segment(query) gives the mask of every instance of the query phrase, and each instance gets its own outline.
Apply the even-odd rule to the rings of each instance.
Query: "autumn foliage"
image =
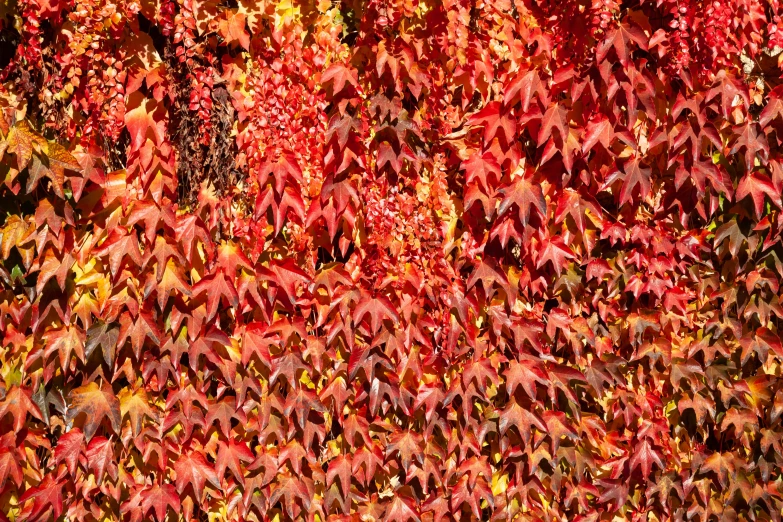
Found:
[[[780,520],[783,507],[783,243],[783,28],[778,0],[561,0],[0,0],[0,521],[384,521],[497,520],[546,521]]]

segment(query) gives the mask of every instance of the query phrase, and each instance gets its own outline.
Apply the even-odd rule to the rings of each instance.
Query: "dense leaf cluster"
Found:
[[[0,520],[33,521],[531,520],[780,520],[783,507],[783,363],[781,287],[783,276],[783,107],[781,10],[777,0],[646,1],[420,0],[0,0]]]

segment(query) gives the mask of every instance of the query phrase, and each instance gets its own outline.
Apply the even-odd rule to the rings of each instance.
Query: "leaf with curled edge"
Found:
[[[11,129],[5,141],[8,149],[16,155],[17,165],[19,171],[24,170],[32,159],[32,154],[35,149],[41,150],[46,148],[48,144],[47,140],[33,131],[27,120],[19,120]]]
[[[92,438],[84,451],[88,468],[94,473],[97,483],[101,484],[104,477],[108,472],[111,479],[116,481],[118,474],[118,470],[115,462],[114,445],[112,439],[99,436]]]
[[[4,487],[9,477],[13,480],[14,484],[18,487],[23,486],[24,475],[22,465],[24,459],[15,448],[0,448],[0,489]]]
[[[105,384],[101,387],[95,381],[88,384],[72,390],[69,395],[70,401],[66,417],[66,423],[71,424],[83,414],[85,418],[84,425],[84,433],[87,441],[91,440],[93,436],[101,425],[104,418],[108,419],[114,432],[120,434],[121,420],[120,404],[110,387]]]
[[[59,437],[54,452],[55,462],[58,464],[65,463],[69,473],[72,475],[76,472],[76,467],[84,445],[84,435],[79,428],[74,428]]]
[[[587,154],[595,145],[600,143],[607,151],[611,145],[615,134],[614,128],[608,118],[600,116],[598,118],[589,121],[587,125],[582,148],[583,154]]]
[[[778,208],[783,209],[780,191],[776,189],[772,181],[767,175],[756,172],[748,172],[739,183],[736,193],[737,202],[749,195],[750,195],[754,204],[756,215],[759,219],[762,217],[765,200],[765,194]]]
[[[58,352],[63,372],[66,373],[71,361],[71,357],[72,353],[76,353],[77,357],[84,363],[86,362],[84,344],[84,332],[75,326],[48,331],[43,337],[46,343],[45,356],[48,357],[54,352]]]
[[[110,367],[114,365],[115,352],[119,335],[119,328],[113,323],[105,323],[101,321],[97,321],[86,331],[85,356],[88,360],[95,348],[100,347],[105,361]]]

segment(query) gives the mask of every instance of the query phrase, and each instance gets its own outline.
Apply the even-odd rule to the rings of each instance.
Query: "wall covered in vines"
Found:
[[[783,307],[780,302],[783,273],[783,28],[778,0],[474,0],[0,0],[0,521],[443,521],[780,520],[783,507]]]

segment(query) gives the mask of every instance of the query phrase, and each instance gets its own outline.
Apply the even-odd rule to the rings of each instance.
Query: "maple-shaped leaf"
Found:
[[[766,136],[756,123],[747,120],[744,125],[733,127],[736,138],[730,152],[732,154],[738,153],[740,150],[745,149],[745,170],[749,173],[754,169],[757,159],[762,165],[766,164],[770,151]]]
[[[348,67],[341,63],[334,63],[321,75],[321,84],[326,85],[331,82],[333,86],[333,94],[336,95],[340,93],[344,88],[346,83],[352,84],[355,88],[359,88],[356,70]]]
[[[470,507],[475,519],[481,519],[481,510],[480,506],[482,499],[486,500],[490,508],[494,508],[494,496],[484,480],[478,480],[473,487],[469,486],[469,476],[462,476],[453,490],[451,494],[451,504],[453,512],[459,512],[463,503],[467,503]]]
[[[620,200],[620,204],[624,204],[632,199],[632,192],[637,185],[639,186],[640,196],[643,200],[650,193],[651,187],[651,177],[652,169],[648,167],[642,167],[641,162],[641,157],[636,156],[622,164],[625,175],[623,179],[623,184],[619,196]]]
[[[517,206],[520,223],[524,226],[528,225],[532,206],[537,210],[540,217],[546,218],[547,214],[547,204],[540,184],[535,183],[530,179],[523,176],[519,176],[510,185],[499,190],[504,197],[498,208],[498,214],[502,215],[510,209],[513,205]]]
[[[117,274],[122,263],[126,256],[137,266],[141,266],[143,262],[139,246],[137,234],[128,232],[120,228],[115,228],[110,234],[108,238],[95,252],[98,257],[109,256],[109,263],[111,272],[113,277]]]
[[[306,288],[311,281],[309,275],[304,271],[291,259],[286,259],[282,261],[276,261],[270,264],[269,268],[275,275],[274,281],[285,294],[290,304],[295,305],[298,294],[297,288]]]
[[[540,147],[544,143],[551,137],[553,127],[558,130],[561,140],[565,141],[568,136],[568,117],[567,119],[568,109],[559,103],[553,103],[547,110],[543,116],[537,139],[537,143]]]
[[[219,30],[221,35],[227,43],[238,42],[245,50],[249,49],[250,43],[250,36],[246,30],[246,16],[242,13],[233,13],[229,11],[226,14],[226,18],[219,21]]]
[[[568,265],[567,259],[575,259],[576,256],[570,248],[566,246],[561,237],[552,237],[544,240],[541,245],[541,249],[538,253],[538,258],[536,264],[536,268],[540,268],[550,261],[558,276],[560,276],[561,270]]]
[[[501,268],[496,265],[493,261],[483,261],[472,273],[470,278],[467,282],[466,290],[471,290],[480,280],[483,286],[486,296],[491,296],[490,290],[493,284],[497,284],[506,291],[507,296],[510,294],[510,288],[508,278]]]
[[[716,75],[713,83],[713,87],[708,91],[705,97],[705,101],[709,101],[717,96],[721,96],[721,106],[724,119],[729,119],[732,109],[737,101],[742,103],[743,108],[748,108],[750,101],[747,86],[726,69],[721,69]]]
[[[28,412],[34,417],[42,421],[43,419],[41,412],[33,400],[30,391],[19,386],[14,386],[6,392],[5,396],[0,404],[0,420],[9,414],[13,417],[14,421],[13,427],[15,432],[21,431],[25,423]]]
[[[269,500],[272,505],[277,502],[282,498],[286,499],[282,504],[291,520],[296,519],[295,512],[299,512],[300,508],[298,507],[297,500],[301,501],[305,510],[309,510],[311,506],[312,496],[302,479],[297,476],[289,474],[278,475],[278,479],[275,481],[276,487],[272,492]]]
[[[486,358],[475,359],[466,365],[462,373],[462,379],[463,385],[467,388],[474,380],[479,391],[484,392],[486,388],[486,381],[489,380],[493,385],[498,385],[500,381],[498,377],[497,371],[493,368],[490,360]]]
[[[468,125],[475,126],[481,126],[484,128],[483,139],[485,146],[492,141],[497,134],[498,130],[502,130],[507,144],[511,143],[514,139],[516,134],[516,122],[506,109],[498,102],[491,102],[479,112],[471,116],[468,120]]]
[[[353,472],[352,463],[350,455],[339,455],[329,463],[326,476],[326,483],[329,487],[336,479],[340,479],[340,486],[344,497],[348,497],[350,491]]]
[[[576,191],[568,189],[562,192],[554,215],[556,224],[562,222],[568,214],[571,216],[579,231],[584,234],[587,223],[593,220],[603,221],[603,213],[599,205],[593,199],[588,196],[584,196]]]
[[[508,392],[512,397],[518,385],[522,387],[531,399],[536,400],[536,382],[546,386],[548,383],[546,372],[542,364],[532,359],[523,358],[519,361],[510,361],[508,370],[505,372],[506,386]]]
[[[731,406],[722,419],[720,424],[721,428],[726,429],[730,426],[734,426],[735,434],[739,437],[747,425],[757,430],[759,426],[758,416],[754,413],[746,409],[741,409]]]
[[[703,424],[708,416],[714,421],[716,414],[716,405],[713,399],[700,393],[696,393],[691,397],[685,396],[678,401],[678,410],[682,413],[689,408],[693,409],[699,424]]]
[[[547,433],[547,427],[535,414],[519,405],[516,400],[512,400],[501,413],[498,426],[502,436],[512,425],[516,426],[525,443],[529,445],[532,435],[531,427],[535,427],[543,433]]]
[[[63,372],[66,372],[71,360],[71,354],[75,352],[78,358],[84,363],[85,359],[84,334],[79,328],[74,327],[70,328],[66,327],[61,329],[48,331],[44,336],[47,346],[44,354],[48,357],[51,353],[58,352]]]
[[[613,140],[615,133],[614,129],[608,118],[600,117],[588,122],[582,146],[582,153],[587,154],[596,144],[600,143],[604,148],[608,150]]]
[[[216,471],[218,479],[222,479],[225,473],[226,469],[229,469],[240,484],[244,484],[244,472],[243,474],[241,463],[249,463],[254,461],[255,457],[246,444],[241,441],[238,442],[230,438],[227,444],[221,440],[218,444],[218,453],[216,461]]]
[[[174,260],[169,260],[158,281],[156,281],[157,278],[150,274],[144,288],[144,298],[149,297],[153,290],[156,292],[158,305],[161,310],[165,310],[172,291],[176,290],[179,293],[190,298],[192,294],[181,267],[174,262]]]
[[[119,328],[114,324],[97,321],[86,331],[85,353],[85,357],[89,358],[94,350],[100,346],[104,359],[109,366],[113,366],[114,362],[116,348],[119,335]]]
[[[141,431],[143,420],[145,416],[157,422],[158,417],[154,410],[150,407],[150,401],[144,389],[140,388],[134,392],[129,388],[125,388],[118,394],[121,416],[128,415],[131,422],[132,431],[134,436],[138,436]]]
[[[775,86],[767,95],[768,100],[766,105],[759,116],[759,125],[763,128],[767,128],[770,122],[781,117],[783,114],[783,86]]]
[[[26,490],[19,499],[19,504],[24,506],[29,500],[33,501],[31,508],[23,510],[23,518],[26,520],[44,520],[43,515],[51,512],[52,519],[58,520],[63,511],[63,489],[64,483],[59,481],[52,475],[46,475],[43,479],[41,483]]]
[[[157,484],[148,487],[142,491],[140,495],[141,499],[142,512],[146,514],[153,511],[158,522],[165,522],[169,507],[175,513],[179,513],[181,508],[180,499],[174,486],[170,484],[164,484],[158,485]]]
[[[390,442],[386,447],[387,455],[398,454],[404,471],[408,472],[414,457],[420,466],[423,462],[422,445],[423,441],[420,434],[408,430],[399,430],[391,436]]]
[[[194,249],[197,244],[196,239],[200,240],[207,254],[210,255],[214,247],[205,225],[200,216],[193,214],[182,216],[178,216],[175,227],[176,239],[180,246],[185,257],[189,262],[192,260]]]
[[[70,402],[66,418],[67,423],[73,423],[80,415],[84,414],[84,432],[87,442],[91,439],[102,423],[104,417],[108,419],[115,433],[120,433],[121,419],[120,404],[110,387],[105,384],[101,387],[96,382],[92,382],[71,391],[69,395]]]
[[[552,442],[552,454],[557,454],[560,443],[563,437],[576,441],[579,441],[579,436],[575,429],[571,426],[571,423],[563,412],[557,411],[545,410],[542,415]]]
[[[735,461],[736,457],[730,452],[723,453],[715,451],[700,465],[700,470],[705,470],[714,472],[718,477],[719,482],[722,487],[726,488],[728,484],[730,474],[733,475],[735,471]]]
[[[771,179],[764,174],[756,172],[747,172],[737,187],[736,197],[737,201],[749,195],[752,197],[756,214],[759,219],[763,216],[764,196],[767,195],[774,204],[779,208],[783,209],[783,203],[780,191],[776,189]]]
[[[50,249],[47,249],[40,267],[38,278],[36,285],[36,291],[41,292],[44,288],[47,281],[54,277],[58,284],[60,289],[64,290],[66,281],[76,260],[69,254],[60,256]]]
[[[21,487],[23,483],[23,471],[22,464],[25,460],[12,448],[2,448],[0,451],[0,488],[5,487],[6,482],[9,477],[13,480],[17,487]]]
[[[284,415],[289,416],[294,412],[296,415],[297,421],[301,428],[306,428],[306,420],[311,410],[312,411],[324,412],[325,409],[318,399],[315,393],[305,388],[299,387],[296,391],[289,394],[283,412]]]
[[[365,315],[369,314],[370,318],[371,329],[374,334],[380,329],[383,320],[387,319],[395,323],[400,322],[400,317],[390,300],[386,297],[379,294],[374,296],[365,292],[354,310],[353,317],[355,324],[360,324]]]
[[[233,276],[226,277],[221,269],[215,274],[204,278],[192,287],[192,293],[194,298],[206,292],[207,300],[207,321],[211,320],[216,313],[222,297],[225,297],[229,304],[236,309],[239,305],[239,297],[233,282]]]
[[[191,485],[198,501],[202,498],[205,485],[208,482],[218,489],[220,488],[220,481],[214,468],[207,462],[205,458],[200,452],[195,451],[179,456],[174,465],[174,469],[176,473],[176,485],[177,491],[181,494]]]
[[[63,146],[55,142],[52,142],[47,144],[46,153],[46,162],[51,173],[48,177],[56,184],[55,191],[59,197],[64,198],[61,179],[64,179],[64,174],[66,170],[77,172],[81,171],[82,167],[75,157]]]
[[[120,318],[120,326],[118,334],[118,346],[121,348],[129,337],[136,358],[140,358],[141,350],[147,338],[157,345],[160,345],[163,335],[158,326],[157,322],[151,312],[144,310],[140,310],[134,321],[129,312],[124,313]]]
[[[117,468],[115,462],[114,447],[111,439],[99,436],[92,438],[85,450],[85,455],[88,467],[94,473],[97,483],[101,485],[104,475],[108,472],[112,479],[116,480],[117,474]]]
[[[661,469],[666,468],[661,453],[654,449],[649,438],[645,438],[638,443],[633,451],[633,455],[629,461],[630,470],[633,471],[636,467],[641,466],[642,473],[645,478],[649,477],[653,464],[655,464]]]
[[[394,499],[388,506],[384,515],[384,520],[391,522],[409,522],[411,519],[417,522],[421,522],[416,506],[412,499],[399,495],[394,495]]]
[[[603,62],[612,46],[616,52],[621,64],[625,66],[628,62],[630,54],[632,50],[631,42],[635,43],[645,52],[648,48],[649,39],[644,33],[642,29],[636,26],[626,22],[622,22],[612,31],[608,33],[606,39],[596,48],[596,61]]]
[[[45,139],[34,132],[26,120],[19,120],[11,129],[5,141],[7,148],[16,155],[17,168],[21,171],[28,165],[32,157],[33,151],[37,148],[47,147],[48,143]]]
[[[545,90],[535,67],[531,69],[523,73],[518,71],[511,81],[506,87],[504,91],[504,105],[509,106],[514,100],[517,95],[522,103],[522,108],[523,112],[527,113],[534,93],[541,95]]]
[[[740,248],[747,238],[742,232],[735,218],[718,227],[715,231],[714,244],[717,247],[723,243],[727,238],[729,241],[729,250],[733,256],[736,256]]]
[[[502,174],[500,166],[495,156],[490,152],[486,152],[482,153],[474,152],[467,161],[463,162],[462,167],[466,172],[466,183],[470,184],[472,181],[477,180],[483,187],[485,192],[489,191],[489,187],[495,185],[500,179]]]
[[[68,432],[59,437],[57,444],[54,450],[55,462],[58,464],[65,463],[69,473],[72,475],[75,473],[78,460],[84,444],[84,436],[81,430],[77,428],[73,428]]]
[[[165,108],[163,104],[159,103],[155,100],[146,98],[138,91],[131,94],[126,103],[125,124],[130,134],[132,150],[139,150],[144,144],[148,137],[148,130],[152,130],[152,136],[155,140],[155,145],[161,145],[165,138],[165,128],[166,120],[163,116],[165,113]]]

